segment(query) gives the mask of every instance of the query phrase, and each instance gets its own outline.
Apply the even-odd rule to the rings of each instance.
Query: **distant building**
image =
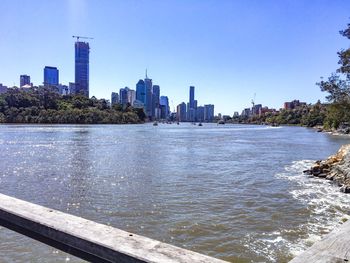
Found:
[[[187,120],[192,122],[196,120],[196,115],[197,101],[193,98],[195,98],[195,88],[194,86],[190,86],[189,91],[189,102],[187,106]]]
[[[55,87],[57,92],[62,95],[68,95],[69,93],[69,87],[66,85],[59,84],[55,86],[53,85],[49,87]]]
[[[71,82],[69,82],[69,93],[73,95],[76,94],[76,87],[75,83]]]
[[[146,105],[146,89],[144,80],[140,79],[136,85],[136,100],[139,100],[137,101],[144,103],[142,104]]]
[[[160,89],[159,85],[154,85],[152,89],[152,117],[155,119],[159,119],[160,117]]]
[[[202,106],[198,106],[200,107],[197,107],[196,113],[196,117],[197,121],[202,122],[204,122],[204,107]]]
[[[89,55],[90,49],[89,44],[90,43],[77,41],[76,43],[75,41],[75,93],[77,94],[81,94],[87,97],[89,97]]]
[[[130,88],[126,87],[122,89],[120,89],[119,94],[119,99],[120,105],[121,103],[124,107],[128,102],[129,104],[128,97],[128,93],[129,89]]]
[[[134,104],[135,99],[136,101],[136,91],[131,89],[128,89],[127,94],[128,100],[128,104],[129,102],[132,107]]]
[[[59,70],[55,67],[45,66],[44,71],[44,83],[43,81],[44,86],[53,86],[57,87],[59,84]]]
[[[119,103],[119,94],[116,92],[112,92],[111,95],[111,104],[112,106]]]
[[[177,116],[176,114],[177,120],[181,122],[186,121],[186,104],[183,102],[177,106]]]
[[[145,85],[146,97],[145,104],[145,108],[146,116],[150,119],[152,119],[152,89],[153,85],[152,83],[152,79],[149,79],[147,75],[147,70],[146,72],[146,76],[144,81]]]
[[[284,109],[287,110],[295,109],[296,108],[307,105],[307,103],[305,102],[301,102],[298,100],[294,100],[290,102],[285,102],[284,105]]]
[[[241,116],[244,117],[250,117],[251,115],[251,109],[250,108],[246,108],[242,111]]]
[[[262,105],[263,104],[256,104],[252,107],[251,114],[251,115],[255,116],[259,116],[261,115]]]
[[[214,105],[210,104],[206,105],[204,105],[204,121],[208,122],[212,122],[214,119]]]
[[[161,96],[160,99],[160,106],[161,114],[160,118],[162,119],[166,119],[169,115],[170,114],[169,107],[169,101],[167,96]]]
[[[22,87],[26,85],[28,85],[33,86],[31,85],[30,76],[28,75],[20,75],[20,87]]]
[[[144,110],[144,106],[143,102],[139,101],[140,100],[135,100],[133,104],[133,107],[136,108],[143,108]]]
[[[235,111],[233,115],[234,117],[238,117],[239,116],[239,112]]]
[[[0,83],[0,95],[2,93],[6,93],[8,89],[8,87],[3,85],[3,84]]]

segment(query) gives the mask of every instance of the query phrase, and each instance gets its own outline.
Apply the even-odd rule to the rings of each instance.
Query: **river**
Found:
[[[340,193],[338,188],[326,180],[311,178],[301,173],[316,160],[323,159],[336,152],[341,145],[350,142],[349,138],[333,136],[310,129],[297,127],[274,127],[247,125],[227,125],[205,124],[201,127],[185,123],[178,125],[174,124],[114,125],[0,125],[0,192],[12,196],[109,225],[225,260],[237,262],[286,262],[336,227],[345,218],[350,218],[350,195]],[[0,227],[0,262],[82,262],[82,260]]]

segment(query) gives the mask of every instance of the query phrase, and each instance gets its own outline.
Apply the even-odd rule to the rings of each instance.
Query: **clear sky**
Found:
[[[182,101],[188,102],[190,84],[196,87],[195,97],[200,105],[211,103],[215,105],[215,112],[232,115],[234,111],[240,111],[245,107],[249,107],[252,98],[256,92],[256,102],[271,107],[280,108],[284,102],[296,99],[312,103],[320,99],[324,102],[324,95],[315,84],[322,76],[328,77],[337,67],[337,50],[349,47],[349,42],[339,35],[338,31],[345,28],[350,21],[350,0],[249,0],[122,0],[0,0],[1,21],[0,30],[0,83],[10,86],[14,84],[19,85],[19,74],[30,74],[33,84],[38,85],[43,82],[43,69],[45,65],[58,67],[60,71],[60,83],[74,82],[74,40],[71,35],[91,36],[95,38],[90,43],[90,94],[100,98],[110,98],[110,93],[126,86],[134,89],[138,80],[144,77],[146,68],[154,84],[160,85],[161,94],[169,97],[171,109]]]

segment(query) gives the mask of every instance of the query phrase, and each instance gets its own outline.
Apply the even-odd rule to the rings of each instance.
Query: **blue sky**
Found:
[[[91,36],[95,39],[90,41],[90,94],[100,98],[110,98],[110,93],[126,86],[134,89],[138,80],[144,77],[146,68],[154,83],[160,85],[162,95],[167,95],[174,106],[183,101],[188,101],[189,85],[197,87],[195,96],[200,105],[210,103],[215,104],[215,113],[231,114],[250,106],[251,99],[256,92],[256,103],[278,108],[282,106],[284,101],[296,99],[312,103],[319,99],[324,100],[324,95],[315,84],[322,76],[328,77],[337,67],[337,50],[349,47],[349,42],[339,35],[338,31],[345,28],[350,21],[350,1],[327,0],[273,0],[228,1],[224,0],[126,0],[122,1],[112,0],[1,0],[0,53],[1,62],[0,83],[7,85],[19,84],[19,74],[29,74],[36,85],[43,83],[43,69],[45,65],[58,67],[60,71],[60,83],[74,82],[74,40],[71,35]]]

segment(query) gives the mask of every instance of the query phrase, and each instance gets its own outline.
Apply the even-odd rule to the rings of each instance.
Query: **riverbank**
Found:
[[[322,161],[317,161],[314,166],[312,166],[309,170],[305,170],[304,173],[315,176],[315,177],[324,178],[332,181],[340,187],[340,191],[346,193],[350,193],[350,144],[342,146],[335,155],[333,155]]]

